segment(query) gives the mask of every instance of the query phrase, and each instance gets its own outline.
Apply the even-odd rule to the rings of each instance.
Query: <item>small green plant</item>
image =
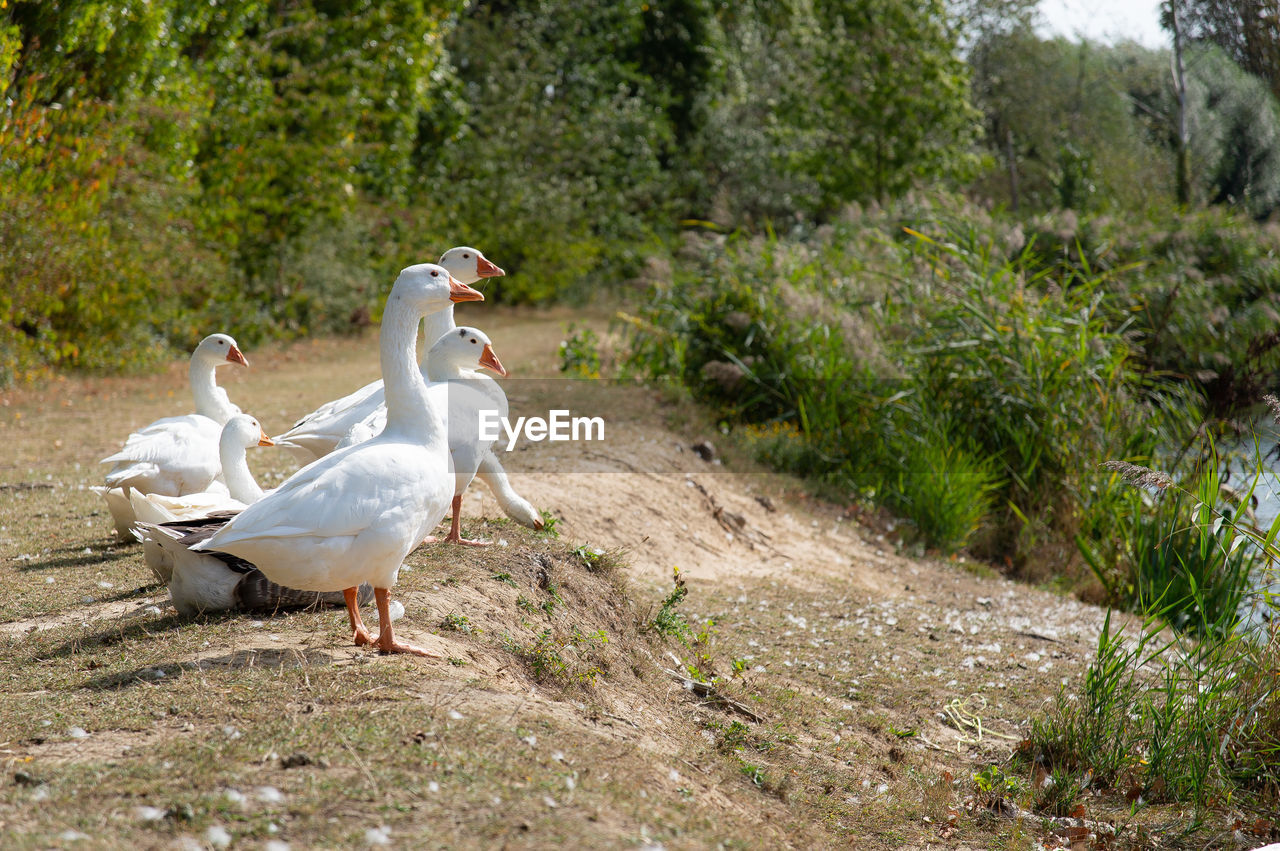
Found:
[[[1021,783],[1015,778],[1005,775],[1001,767],[996,764],[992,764],[980,771],[972,774],[972,780],[984,806],[993,809],[1000,809],[1008,799],[1015,798],[1021,790]]]
[[[711,647],[714,634],[714,620],[708,619],[703,623],[702,627],[687,643],[693,653],[693,661],[686,664],[686,669],[691,678],[699,682],[714,683],[719,679],[715,672],[715,665],[711,653]]]
[[[688,594],[688,588],[678,566],[673,568],[673,589],[660,604],[657,611],[647,625],[649,629],[665,637],[686,640],[691,631],[686,619],[677,609]]]
[[[561,520],[546,510],[542,510],[541,514],[543,525],[537,534],[547,537],[554,538],[559,538],[560,534],[558,527]]]
[[[585,634],[575,625],[570,630],[567,638],[559,638],[553,628],[546,628],[539,633],[531,644],[523,646],[508,637],[505,642],[507,649],[525,661],[533,677],[540,682],[557,682],[563,684],[592,685],[601,674],[604,662],[601,652],[609,642],[608,634],[601,630]]]
[[[739,767],[740,772],[750,780],[756,787],[764,787],[767,780],[767,772],[761,767],[741,760]]]
[[[589,572],[598,573],[607,573],[617,568],[618,564],[617,552],[587,545],[580,545],[571,551]]]
[[[490,577],[495,580],[509,585],[513,587],[519,587],[517,583],[513,578],[509,572],[499,572],[494,574]]]
[[[522,593],[518,595],[516,602],[516,606],[521,609],[531,614],[536,612],[537,608],[531,600]]]
[[[763,766],[748,762],[740,757],[737,757],[738,769],[753,785],[765,792],[778,797],[785,797],[785,783],[777,779]]]
[[[602,629],[596,631],[588,634],[583,632],[575,625],[571,630],[571,638],[574,644],[578,646],[585,644],[597,644],[603,647],[609,643],[608,634]]]
[[[717,746],[722,752],[740,751],[746,748],[751,738],[751,730],[744,723],[734,720],[726,727],[720,729]]]
[[[526,659],[535,678],[540,681],[565,678],[569,668],[560,653],[560,645],[555,642],[551,628],[542,631],[524,653]]]
[[[567,330],[568,336],[559,343],[560,362],[559,370],[570,375],[585,378],[600,378],[601,358],[599,352],[599,339],[593,330],[586,326],[578,326],[571,322]]]
[[[1046,776],[1034,791],[1032,806],[1038,812],[1053,816],[1068,816],[1074,809],[1082,791],[1080,785],[1081,778],[1068,771],[1054,770]]]
[[[775,738],[770,738],[740,721],[733,720],[727,726],[716,722],[707,723],[707,729],[716,735],[716,748],[723,753],[735,753],[748,750],[758,753],[768,753],[777,749],[779,741],[793,741],[795,737],[775,727],[773,731]]]
[[[440,625],[442,629],[450,630],[467,634],[471,634],[473,629],[468,617],[454,613],[448,613],[442,620]]]

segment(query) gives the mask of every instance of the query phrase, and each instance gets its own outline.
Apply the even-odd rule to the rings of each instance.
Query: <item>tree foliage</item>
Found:
[[[1011,153],[1022,202],[1034,210],[1069,208],[1078,211],[1141,209],[1168,203],[1173,198],[1178,141],[1178,104],[1167,50],[1151,50],[1132,43],[1111,46],[1041,38],[1026,27],[986,33],[977,39],[969,53],[974,72],[974,98],[983,113],[990,152],[999,165],[990,169],[978,184],[983,192],[1007,199]],[[1185,56],[1191,202],[1225,204],[1264,219],[1280,202],[1277,186],[1280,181],[1280,108],[1265,84],[1233,64],[1224,53],[1211,45],[1193,48]]]
[[[1190,37],[1219,47],[1245,71],[1265,81],[1275,96],[1280,97],[1280,7],[1272,0],[1166,0],[1165,6],[1175,1],[1179,18]]]
[[[247,340],[343,329],[376,312],[378,284],[402,264],[438,253],[446,241],[478,243],[510,270],[537,269],[541,274],[504,280],[503,297],[541,299],[600,273],[627,278],[655,241],[668,239],[685,219],[713,219],[727,226],[781,219],[828,219],[850,201],[885,200],[919,181],[965,174],[976,127],[952,18],[940,0],[751,0],[740,4],[705,0],[516,0],[470,4],[457,0],[228,0],[196,4],[167,0],[14,0],[0,8],[0,274],[12,284],[0,301],[0,384],[47,364],[115,368],[189,343],[218,324]]]

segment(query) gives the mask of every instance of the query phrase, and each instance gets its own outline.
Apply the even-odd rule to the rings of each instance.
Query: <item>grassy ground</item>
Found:
[[[157,379],[72,380],[0,400],[1,575],[8,589],[0,603],[0,753],[9,772],[0,787],[0,827],[7,847],[261,847],[273,840],[295,847],[868,847],[1033,847],[1063,833],[1063,825],[984,809],[971,773],[1005,760],[1046,698],[1081,675],[1102,618],[1097,609],[1003,580],[967,562],[903,558],[891,522],[808,498],[800,481],[762,474],[725,446],[722,467],[694,466],[659,474],[657,461],[701,465],[683,447],[712,432],[704,418],[651,393],[637,395],[599,463],[616,465],[605,486],[572,487],[545,445],[522,454],[521,490],[561,518],[562,536],[530,533],[501,519],[490,498],[469,499],[464,531],[498,542],[484,551],[427,546],[412,554],[393,594],[408,610],[397,630],[447,657],[445,662],[382,656],[352,647],[341,611],[179,619],[143,564],[139,547],[112,544],[106,511],[86,488],[102,475],[95,463],[140,424],[188,408],[184,371],[179,364]],[[367,340],[318,342],[248,354],[254,370],[227,378],[232,397],[271,431],[376,374],[376,348]],[[565,316],[494,313],[483,319],[505,364],[524,375],[551,375]],[[1122,819],[1122,846],[1142,822],[1176,822],[1178,813],[1149,810],[1134,816],[1100,801],[1088,817]],[[668,635],[650,629],[680,564],[690,596],[667,612]],[[258,449],[250,464],[268,482],[293,468],[284,455]],[[722,679],[709,694],[678,677],[691,666]]]

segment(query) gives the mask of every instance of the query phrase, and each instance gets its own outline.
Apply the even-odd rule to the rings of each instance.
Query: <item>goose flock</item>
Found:
[[[396,638],[392,622],[404,608],[388,598],[405,558],[447,515],[452,517],[445,543],[483,547],[484,542],[461,538],[459,516],[462,495],[476,477],[484,481],[510,518],[533,529],[543,528],[542,514],[516,492],[478,424],[482,409],[507,414],[507,399],[499,383],[479,370],[508,375],[483,331],[454,324],[453,304],[485,299],[471,284],[505,273],[476,249],[464,246],[448,250],[438,261],[402,269],[388,296],[380,336],[381,379],[318,408],[281,435],[269,438],[257,420],[241,412],[215,380],[218,368],[249,363],[232,337],[219,333],[203,339],[192,354],[189,372],[196,413],[160,419],[129,435],[122,449],[101,461],[112,466],[98,492],[105,499],[118,537],[143,542],[145,563],[168,588],[174,607],[183,615],[226,610],[252,611],[345,604],[354,642],[388,652],[436,655]],[[248,468],[247,451],[262,446],[283,448],[305,465],[273,490],[263,491]],[[377,603],[379,634],[372,637],[362,621],[360,606],[371,598]],[[415,358],[420,323],[426,340],[421,364]]]

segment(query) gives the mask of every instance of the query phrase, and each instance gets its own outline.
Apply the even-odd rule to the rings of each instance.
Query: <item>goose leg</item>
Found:
[[[478,547],[489,546],[490,542],[462,538],[460,532],[460,514],[462,497],[460,493],[454,497],[452,503],[452,516],[450,532],[444,539],[445,542]]]
[[[536,508],[517,493],[511,485],[507,474],[491,448],[482,457],[475,476],[487,485],[507,516],[524,526],[538,530],[544,528],[544,520]]]
[[[430,658],[441,658],[439,654],[435,654],[415,645],[397,642],[394,636],[392,622],[389,613],[389,589],[383,588],[375,588],[374,592],[380,621],[380,632],[375,644],[383,653],[409,653]]]
[[[363,623],[358,606],[358,587],[344,589],[343,593],[353,637],[354,642],[358,647],[375,643]]]

